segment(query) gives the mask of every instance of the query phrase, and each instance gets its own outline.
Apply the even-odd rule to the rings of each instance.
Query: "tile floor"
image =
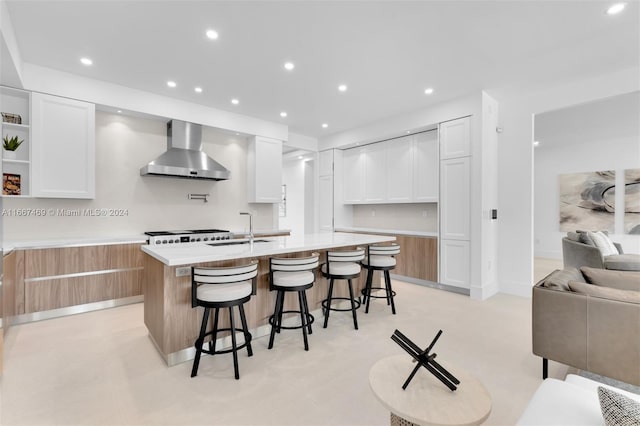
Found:
[[[149,339],[143,321],[143,305],[139,304],[11,327],[5,343],[5,373],[1,380],[0,422],[4,425],[199,425],[389,425],[389,414],[372,395],[368,383],[368,370],[380,358],[402,352],[390,337],[396,327],[419,344],[426,345],[440,328],[444,331],[436,347],[439,358],[469,370],[485,384],[493,399],[492,413],[486,424],[511,425],[516,422],[541,380],[541,360],[531,353],[531,328],[530,299],[500,294],[481,302],[461,295],[406,283],[394,281],[398,314],[393,316],[382,300],[374,301],[369,314],[359,311],[360,330],[354,331],[349,313],[333,313],[327,330],[317,321],[310,339],[310,352],[304,352],[300,331],[284,331],[276,340],[274,350],[267,350],[268,337],[254,339],[254,357],[240,356],[240,381],[234,381],[231,355],[203,357],[197,378],[190,378],[191,362],[167,368]],[[550,362],[550,377],[564,378],[566,367]]]

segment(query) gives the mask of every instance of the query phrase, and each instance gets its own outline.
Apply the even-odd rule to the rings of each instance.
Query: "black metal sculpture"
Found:
[[[437,353],[429,354],[429,353],[442,333],[440,329],[437,334],[428,347],[424,350],[422,350],[408,338],[398,330],[396,329],[390,338],[413,357],[417,364],[405,382],[402,387],[404,391],[415,375],[418,370],[422,367],[426,369],[448,387],[451,391],[455,391],[460,383],[458,379],[451,374],[435,360]]]

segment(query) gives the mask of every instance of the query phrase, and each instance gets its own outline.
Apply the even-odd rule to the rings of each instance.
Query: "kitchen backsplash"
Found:
[[[166,150],[166,125],[165,121],[130,117],[96,111],[96,198],[92,200],[29,198],[4,198],[4,240],[39,240],[51,238],[132,235],[151,230],[207,228],[214,227],[242,231],[248,228],[248,218],[239,215],[240,210],[254,212],[254,229],[274,229],[274,209],[272,204],[247,204],[246,169],[247,145],[245,138],[207,128],[203,129],[204,150],[231,171],[231,179],[219,182],[157,177],[140,177],[139,169]],[[187,198],[189,193],[210,193],[209,202],[191,200]]]
[[[437,211],[437,203],[421,203],[417,204],[387,204],[365,205],[353,205],[353,227],[402,230],[408,231],[437,232],[438,228]]]

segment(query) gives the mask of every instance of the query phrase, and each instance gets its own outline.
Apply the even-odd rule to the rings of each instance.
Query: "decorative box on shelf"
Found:
[[[3,177],[2,194],[5,195],[21,195],[21,176],[17,174],[3,173]]]
[[[20,115],[16,114],[1,112],[3,113],[0,113],[2,117],[2,121],[7,123],[18,124],[22,124],[22,119]]]

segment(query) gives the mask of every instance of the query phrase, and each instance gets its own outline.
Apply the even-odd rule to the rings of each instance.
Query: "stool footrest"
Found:
[[[235,333],[241,333],[246,338],[245,342],[240,345],[237,345],[235,349],[236,351],[246,347],[252,340],[252,335],[248,331],[239,328],[235,328]],[[204,349],[204,341],[203,344],[202,353],[213,355],[220,354],[224,354],[233,352],[234,348],[225,349],[213,351]],[[231,331],[231,328],[221,328],[216,331],[218,332]],[[213,331],[205,333],[204,337],[213,335]],[[196,350],[197,348],[197,340],[196,342]]]
[[[293,329],[299,329],[303,327],[307,327],[313,323],[315,319],[313,315],[307,312],[306,317],[306,324],[302,325],[294,326],[285,326],[281,325],[277,328],[282,329],[290,330]],[[286,311],[282,311],[283,314],[292,313],[297,314],[299,319],[302,311],[290,310]],[[271,326],[274,327],[274,315],[271,315],[268,321]]]
[[[385,291],[385,295],[383,296],[375,295],[371,294],[367,294],[366,289],[367,291],[367,287],[361,290],[362,295],[366,297],[379,298],[386,299],[387,297],[386,292],[386,288],[384,287],[371,287],[370,290],[380,290]],[[394,297],[396,296],[396,293],[393,289],[391,292],[391,296]]]
[[[322,299],[321,305],[323,309],[327,309],[333,311],[338,311],[342,312],[347,311],[352,311],[352,307],[346,308],[338,308],[327,306],[328,299],[324,299],[323,301]],[[342,300],[351,301],[352,299],[347,297],[332,297],[331,300],[333,301],[338,300]],[[353,300],[355,309],[359,309],[361,305],[360,299],[359,301],[355,299]]]

